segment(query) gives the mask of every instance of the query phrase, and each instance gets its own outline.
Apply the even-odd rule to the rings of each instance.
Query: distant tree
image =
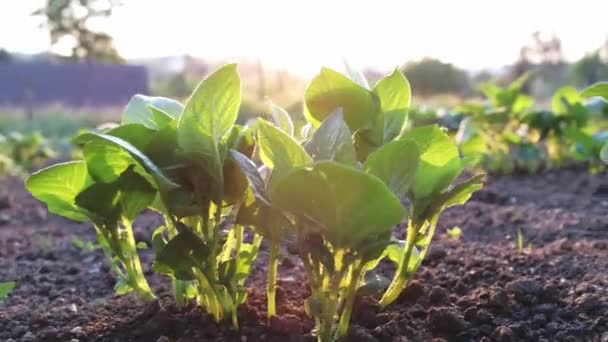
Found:
[[[440,60],[429,58],[425,58],[420,61],[413,62],[409,62],[401,69],[413,86],[412,91],[420,95],[425,96],[450,93],[455,94],[461,94],[469,91],[469,80],[467,75],[463,70],[459,69],[451,64],[441,62]]]
[[[573,66],[573,76],[576,83],[581,86],[586,86],[599,81],[608,79],[608,63],[602,59],[599,50],[586,55],[576,62]]]
[[[12,57],[10,53],[7,50],[0,48],[0,63],[7,63],[12,61]]]
[[[518,60],[512,66],[508,83],[533,70],[535,78],[547,83],[556,84],[562,83],[561,76],[565,70],[565,66],[561,41],[556,35],[546,36],[541,31],[537,31],[532,34],[530,43],[521,47]],[[523,85],[522,90],[525,93],[530,93],[531,89],[532,81],[528,81]]]
[[[45,18],[44,26],[49,30],[51,44],[55,46],[62,38],[71,37],[74,41],[71,55],[74,60],[103,63],[119,63],[124,61],[115,48],[112,37],[105,33],[94,31],[87,26],[92,18],[102,18],[110,16],[114,8],[123,2],[116,0],[46,0],[46,5],[31,14]]]

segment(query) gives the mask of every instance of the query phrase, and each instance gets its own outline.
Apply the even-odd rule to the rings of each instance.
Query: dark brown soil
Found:
[[[358,298],[348,341],[608,341],[608,175],[589,175],[582,168],[549,172],[543,175],[490,178],[485,189],[477,193],[466,206],[449,209],[442,217],[432,249],[416,277],[396,303],[381,313],[372,298]],[[240,310],[241,330],[235,331],[227,324],[216,324],[199,307],[176,308],[171,297],[168,279],[146,272],[160,300],[146,304],[133,295],[117,296],[113,294],[114,279],[100,251],[81,251],[72,244],[73,237],[92,242],[95,237],[90,226],[71,222],[48,214],[43,206],[27,195],[18,179],[0,183],[0,280],[16,280],[18,285],[9,298],[0,304],[0,341],[316,341],[309,333],[313,323],[305,315],[302,302],[308,294],[305,276],[298,258],[285,248],[281,264],[278,297],[279,317],[268,323],[265,317],[265,272],[260,261],[251,276],[248,302]],[[149,213],[136,226],[138,239],[145,241],[160,219]],[[531,243],[531,251],[519,252],[515,242],[518,228],[522,230],[526,244]],[[443,233],[452,226],[461,226],[464,234],[459,242]],[[152,259],[151,251],[143,251],[142,260],[148,266]],[[260,259],[266,259],[264,248]]]

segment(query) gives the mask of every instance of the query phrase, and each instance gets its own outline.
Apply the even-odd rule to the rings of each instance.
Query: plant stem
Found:
[[[410,220],[407,231],[406,246],[399,263],[397,270],[389,287],[379,302],[380,307],[383,309],[392,303],[399,295],[406,284],[408,279],[408,265],[413,251],[420,226],[419,224],[414,223]]]
[[[343,311],[340,317],[338,329],[336,335],[336,341],[347,337],[348,330],[349,324],[356,295],[363,271],[363,267],[359,262],[355,262],[352,267],[351,281],[346,291],[345,296],[345,301]]]
[[[269,319],[276,314],[276,289],[277,273],[278,263],[279,249],[280,247],[278,241],[272,239],[270,243],[270,254],[268,264],[267,296],[267,315]]]
[[[124,263],[128,273],[128,277],[131,282],[131,285],[145,301],[155,300],[155,297],[144,276],[136,246],[131,223],[127,220],[123,220],[123,224],[125,227],[127,245],[129,249],[125,256],[125,253],[121,253],[124,259],[123,262]]]

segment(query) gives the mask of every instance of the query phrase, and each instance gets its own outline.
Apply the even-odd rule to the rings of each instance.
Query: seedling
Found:
[[[531,253],[532,249],[532,243],[528,241],[528,244],[524,250],[524,236],[522,231],[520,227],[517,232],[517,245],[518,251],[520,254],[527,253]]]
[[[462,231],[460,227],[458,226],[454,226],[454,227],[447,229],[447,234],[454,240],[460,240],[462,236]]]
[[[7,298],[10,293],[14,288],[16,285],[16,283],[14,282],[4,282],[0,283],[0,301],[1,301]]]
[[[125,108],[121,125],[99,132],[83,133],[73,140],[83,147],[83,160],[54,166],[31,176],[26,183],[33,195],[47,203],[50,211],[77,220],[91,220],[96,227],[99,242],[110,259],[119,279],[117,290],[121,293],[134,289],[146,300],[154,297],[143,276],[131,227],[134,218],[145,208],[159,211],[165,218],[165,224],[155,231],[153,238],[156,255],[153,267],[155,271],[169,274],[174,280],[174,293],[178,304],[182,305],[191,299],[204,306],[218,320],[229,316],[237,327],[236,307],[246,299],[244,283],[257,253],[262,238],[255,233],[252,241],[245,242],[244,226],[233,223],[246,196],[247,180],[230,156],[232,148],[248,158],[254,150],[251,132],[245,127],[235,125],[240,99],[240,81],[235,65],[226,65],[201,82],[185,105],[170,99],[136,95]]]
[[[72,245],[76,248],[82,250],[86,252],[91,252],[96,250],[102,248],[101,245],[95,243],[91,241],[85,241],[75,236],[72,239]]]
[[[322,69],[320,74],[311,82],[305,94],[306,116],[313,131],[310,138],[301,146],[287,133],[263,121],[257,126],[261,160],[273,171],[270,181],[270,202],[290,214],[297,233],[301,256],[308,274],[312,293],[305,306],[315,320],[319,341],[338,340],[346,336],[353,301],[358,289],[369,288],[363,281],[366,272],[374,268],[380,259],[387,256],[398,263],[398,272],[380,304],[386,306],[396,298],[422,261],[433,236],[436,220],[445,207],[462,203],[481,185],[479,175],[451,189],[450,185],[463,169],[455,144],[436,125],[404,132],[409,102],[409,85],[401,73],[395,72],[381,81],[371,90],[330,69]],[[406,195],[410,202],[410,225],[406,242],[392,241],[389,233],[405,213],[397,198]],[[335,317],[339,317],[338,326],[333,325]]]

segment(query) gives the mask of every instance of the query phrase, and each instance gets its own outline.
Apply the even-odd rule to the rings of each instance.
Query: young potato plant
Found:
[[[49,159],[55,157],[56,153],[50,148],[47,140],[38,132],[24,134],[17,132],[12,132],[5,136],[0,134],[0,177],[8,175],[15,175],[22,174],[32,169],[40,166]]]
[[[435,125],[404,132],[410,98],[410,88],[403,75],[397,71],[382,80],[371,90],[358,77],[359,83],[331,69],[323,69],[306,90],[305,98],[307,118],[313,131],[309,139],[300,144],[285,130],[261,120],[256,127],[261,161],[273,171],[266,189],[269,205],[284,210],[290,218],[296,231],[301,257],[308,275],[312,295],[306,302],[306,310],[315,318],[317,335],[320,341],[340,340],[346,338],[353,302],[357,292],[369,288],[367,273],[374,268],[382,258],[387,257],[396,263],[398,269],[393,281],[381,301],[381,306],[387,306],[397,297],[422,261],[433,236],[437,219],[445,207],[465,202],[473,191],[481,187],[479,175],[451,188],[451,184],[464,168],[454,142]],[[391,239],[391,231],[402,219],[405,213],[399,197],[409,199],[409,225],[406,242]]]
[[[509,174],[518,169],[522,169],[531,172],[536,172],[540,166],[541,152],[536,144],[539,137],[528,130],[523,121],[533,104],[533,98],[520,92],[522,87],[529,77],[529,74],[525,74],[504,88],[490,83],[481,84],[480,89],[487,99],[487,104],[468,103],[458,109],[468,116],[461,122],[457,136],[459,147],[468,163],[472,165],[479,165],[490,171]]]
[[[155,298],[142,273],[131,226],[138,214],[147,207],[164,215],[165,223],[153,233],[153,242],[156,255],[152,269],[172,276],[176,301],[180,306],[192,299],[203,306],[218,320],[230,317],[237,327],[236,307],[246,299],[244,283],[250,271],[261,241],[261,235],[246,236],[243,224],[233,224],[246,197],[248,186],[246,178],[232,157],[231,150],[239,151],[242,158],[249,158],[253,152],[253,138],[250,129],[235,124],[241,96],[240,79],[235,65],[226,65],[201,82],[184,105],[174,100],[136,95],[127,106],[120,125],[105,131],[84,133],[75,138],[74,142],[83,146],[83,160],[54,166],[32,175],[26,182],[29,190],[48,205],[50,211],[72,219],[92,221],[98,234],[98,240],[111,260],[119,279],[117,290],[121,293],[134,289],[145,299]]]

